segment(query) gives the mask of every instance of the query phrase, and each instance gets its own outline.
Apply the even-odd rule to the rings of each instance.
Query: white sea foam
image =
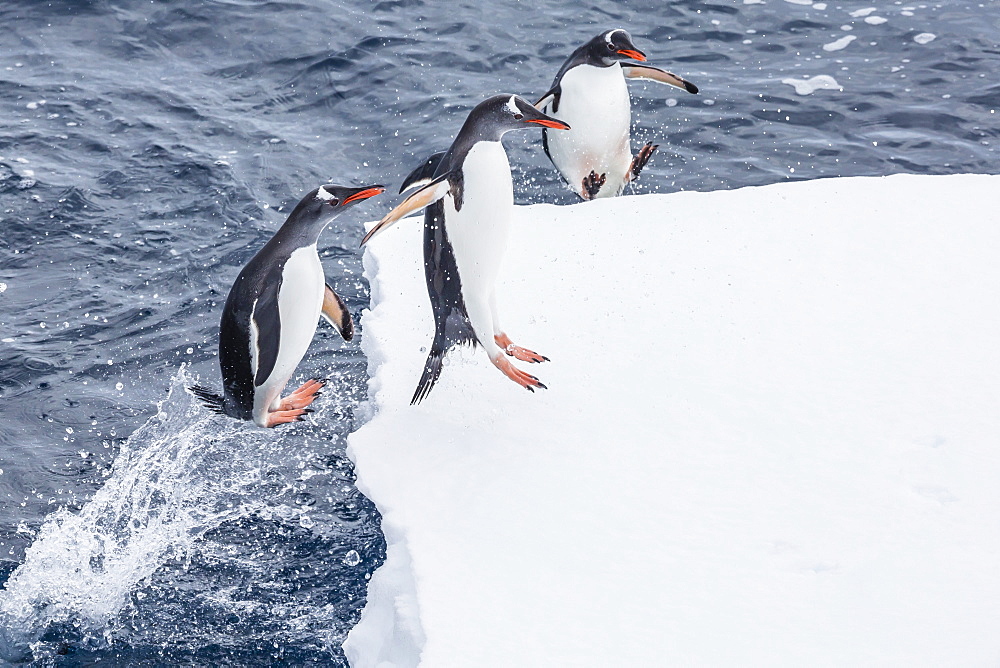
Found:
[[[797,95],[809,95],[818,90],[834,90],[843,91],[842,87],[832,76],[826,75],[817,75],[810,78],[804,79],[800,79],[788,78],[782,79],[782,83],[793,86]]]
[[[869,16],[864,19],[866,24],[875,25],[880,25],[885,23],[889,20],[880,16]]]
[[[873,7],[869,7],[856,10],[850,12],[850,16],[854,18],[858,18],[865,17],[877,11],[877,8]]]
[[[274,436],[250,425],[209,413],[183,388],[191,382],[182,369],[174,379],[168,398],[160,404],[158,413],[129,437],[115,461],[110,477],[78,513],[59,509],[48,516],[25,555],[25,561],[13,572],[0,595],[0,662],[26,658],[31,644],[53,625],[72,624],[84,636],[102,637],[108,624],[124,606],[130,592],[168,559],[182,559],[200,536],[223,522],[253,512],[252,496],[261,476],[261,465],[274,450]]]
[[[921,44],[926,44],[936,39],[936,35],[932,33],[920,33],[913,38],[916,43]]]
[[[832,42],[823,45],[823,50],[830,52],[838,51],[844,49],[852,42],[858,38],[853,35],[846,35]]]

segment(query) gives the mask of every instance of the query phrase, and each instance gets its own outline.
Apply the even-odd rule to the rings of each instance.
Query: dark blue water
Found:
[[[360,614],[367,578],[384,556],[377,511],[355,488],[344,444],[366,390],[365,362],[357,342],[345,344],[324,325],[299,371],[331,380],[312,423],[266,433],[204,413],[180,388],[187,376],[217,383],[215,351],[220,306],[235,275],[301,196],[321,182],[394,184],[429,153],[446,147],[470,108],[490,94],[513,91],[531,97],[544,93],[561,61],[576,45],[605,28],[626,26],[653,63],[672,69],[702,88],[698,97],[651,83],[632,83],[635,140],[661,143],[635,192],[718,189],[822,177],[911,173],[999,172],[1000,12],[996,2],[793,3],[500,1],[479,4],[392,0],[377,2],[3,0],[0,17],[0,581],[24,564],[0,595],[0,654],[39,665],[198,665],[343,664],[340,642]],[[358,318],[369,300],[357,248],[364,219],[376,219],[396,200],[387,194],[336,220],[320,242],[330,280]],[[519,202],[573,202],[540,150],[537,133],[526,132],[507,140]],[[800,96],[789,82],[823,75],[841,87]]]

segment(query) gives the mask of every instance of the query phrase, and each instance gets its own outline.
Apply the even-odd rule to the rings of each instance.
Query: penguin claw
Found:
[[[506,334],[501,334],[494,337],[497,344],[507,355],[524,362],[533,363],[539,363],[550,360],[546,357],[528,349],[514,345]]]
[[[304,411],[300,409],[284,410],[271,411],[268,415],[266,427],[272,428],[282,424],[305,420],[302,416]]]
[[[498,354],[492,361],[502,373],[515,382],[534,393],[536,387],[547,389],[536,377],[521,370],[516,367],[503,355]]]
[[[637,179],[641,171],[653,154],[660,146],[648,141],[639,151],[633,159],[626,177],[627,181],[633,181]]]
[[[319,390],[324,387],[323,383],[314,379],[310,379],[282,400],[279,406],[278,410],[285,411],[305,408],[311,404],[319,394]]]
[[[582,186],[581,197],[586,200],[591,200],[596,198],[601,189],[604,185],[606,181],[606,173],[598,174],[592,170],[589,175],[582,180]]]

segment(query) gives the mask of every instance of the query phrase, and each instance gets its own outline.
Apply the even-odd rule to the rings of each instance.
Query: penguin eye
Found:
[[[327,201],[330,206],[336,206],[340,204],[340,202],[338,198],[334,197]]]
[[[607,45],[608,49],[613,51],[617,49],[616,48],[612,43],[608,43]]]
[[[517,113],[513,115],[516,120],[522,120],[523,118],[523,114]]]

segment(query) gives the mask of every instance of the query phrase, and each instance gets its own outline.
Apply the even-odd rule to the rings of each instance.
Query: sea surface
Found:
[[[0,578],[0,665],[345,665],[340,643],[361,612],[368,578],[385,557],[377,510],[355,487],[345,439],[364,417],[367,374],[358,339],[347,344],[323,324],[295,379],[324,378],[329,385],[310,421],[268,432],[206,412],[183,388],[194,381],[217,386],[217,326],[223,301],[236,274],[306,192],[323,182],[388,185],[391,190],[334,221],[319,243],[328,278],[359,319],[369,300],[358,247],[363,221],[377,219],[399,200],[393,193],[403,177],[432,152],[446,148],[472,106],[495,92],[541,96],[564,58],[581,42],[608,28],[626,27],[653,64],[672,70],[701,87],[699,96],[653,83],[632,82],[634,141],[661,144],[633,193],[727,189],[820,177],[1000,172],[1000,2],[633,1],[352,2],[225,0],[3,0],[0,7]],[[575,201],[542,154],[537,130],[507,135],[518,203]]]

